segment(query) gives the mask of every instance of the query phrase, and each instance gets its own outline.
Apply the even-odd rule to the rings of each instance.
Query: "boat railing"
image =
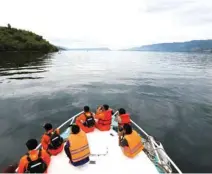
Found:
[[[60,132],[62,132],[61,130],[62,128],[66,128],[68,127],[64,127],[68,124],[69,126],[71,123],[72,125],[76,117],[83,113],[83,111],[82,111],[77,114],[73,116],[64,122],[58,127],[56,128],[60,130]],[[41,144],[39,144],[36,148],[36,149],[40,149],[41,148]],[[18,169],[17,167],[16,171],[17,173]]]
[[[161,148],[152,137],[148,134],[147,133],[147,132],[142,129],[139,125],[132,120],[131,119],[132,124],[138,129],[145,135],[148,137],[146,138],[151,138],[151,139],[153,143],[156,148],[155,150],[154,148],[157,158],[158,156],[158,160],[159,159],[157,151],[157,148]],[[164,150],[164,154],[168,160],[174,168],[178,173],[182,174],[181,170],[180,170],[170,157],[168,155]]]
[[[153,149],[154,150],[158,160],[160,160],[159,155],[157,151],[157,149],[161,149],[161,148],[158,144],[154,139],[152,136],[151,136],[145,131],[136,123],[131,119],[132,124],[148,138],[146,139],[151,139],[151,143],[152,142],[154,146],[152,146],[157,148]],[[181,170],[180,170],[170,157],[168,155],[164,150],[164,154],[170,163],[178,173],[182,174]]]
[[[131,122],[134,128],[144,135],[147,138],[145,139],[149,139],[153,146],[154,147],[156,147],[152,150],[154,150],[156,156],[159,163],[160,165],[160,160],[159,155],[157,151],[159,149],[161,149],[161,148],[157,142],[156,142],[152,136],[151,136],[145,131],[136,123],[131,119]],[[182,174],[181,170],[177,167],[177,166],[168,155],[164,150],[164,153],[164,154],[169,162],[172,166],[178,173]],[[118,124],[117,121],[114,120],[116,119],[115,118],[118,113],[118,111],[116,111],[113,116],[113,127],[114,126],[117,124]],[[117,122],[115,123],[114,122]],[[162,149],[163,150],[165,149]]]
[[[83,111],[79,112],[78,114],[76,114],[67,120],[59,126],[56,128],[60,130],[60,132],[65,131],[63,130],[61,131],[61,129],[66,128],[68,128],[64,126],[68,125],[73,124],[76,117],[83,113]],[[41,144],[39,144],[36,149],[39,149],[41,146]]]
[[[64,126],[68,124],[69,125],[74,123],[76,117],[83,113],[83,111],[82,111],[77,114],[73,116],[69,119],[67,120],[58,127],[56,128],[61,130],[65,127],[67,130],[68,125],[67,127]],[[145,131],[136,123],[132,120],[131,121],[134,127],[140,131],[141,131],[141,133],[145,135],[147,138],[151,138],[151,136]],[[178,173],[182,174],[181,170],[177,167],[177,166],[167,154],[164,150],[164,153],[166,157],[171,164]],[[158,157],[158,154],[156,150],[158,150],[156,149],[161,147],[156,143],[157,142],[153,139],[152,138],[152,142],[156,148],[155,150],[154,148],[157,157],[159,158],[157,159],[161,159]],[[116,116],[118,113],[118,111],[116,111],[113,115],[113,121],[115,120]],[[38,150],[41,146],[41,145],[40,143],[37,147]]]

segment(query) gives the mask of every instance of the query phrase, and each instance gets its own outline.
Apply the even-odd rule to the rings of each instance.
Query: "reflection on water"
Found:
[[[100,104],[108,103],[112,108],[117,109],[123,106],[131,114],[133,119],[143,128],[162,142],[166,150],[171,157],[179,166],[183,172],[211,172],[212,140],[212,54],[180,53],[129,52],[82,52],[77,52],[71,51],[51,54],[47,55],[41,55],[37,53],[23,53],[25,54],[10,53],[0,54],[0,108],[1,112],[0,117],[0,168],[7,164],[18,160],[20,156],[27,151],[24,144],[27,139],[33,137],[39,139],[44,130],[41,128],[44,122],[50,121],[57,126],[74,114],[80,111],[84,105],[89,105],[93,110]]]
[[[43,55],[42,53],[36,52],[30,53],[32,52],[24,52],[20,53],[14,52],[9,52],[5,53],[0,53],[0,77],[1,75],[0,81],[2,82],[6,79],[14,79],[18,80],[29,79],[37,79],[44,78],[41,76],[43,72],[46,72],[45,68],[46,66],[46,61],[50,61],[48,59],[50,58],[49,55]]]

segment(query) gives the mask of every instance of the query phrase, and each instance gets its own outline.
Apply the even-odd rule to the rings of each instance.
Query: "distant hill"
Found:
[[[128,49],[126,50],[137,51],[155,51],[180,52],[212,52],[212,40],[192,40],[194,41],[183,42],[165,43],[156,44],[150,45],[146,45],[138,47],[136,47]]]
[[[101,47],[99,48],[69,48],[66,50],[80,51],[111,51],[109,48],[105,47]]]
[[[45,52],[45,53],[58,51],[58,48],[51,44],[40,36],[30,31],[23,30],[19,29],[13,28],[8,24],[8,27],[0,27],[0,52],[7,51],[34,51]]]

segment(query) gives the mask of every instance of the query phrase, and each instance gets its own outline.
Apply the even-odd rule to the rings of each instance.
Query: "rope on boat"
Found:
[[[165,152],[163,153],[167,153],[165,151],[162,147],[154,148],[153,146],[152,149],[146,148],[145,147],[145,151],[144,151],[152,162],[153,162],[160,173],[171,173],[172,171],[172,169],[170,165],[170,162],[166,163],[168,164],[162,163],[161,164],[162,160],[159,164],[156,154],[155,156],[155,151],[156,153],[158,149],[162,150]],[[146,143],[152,144],[150,143],[150,139],[149,139],[143,142],[144,143],[144,147]],[[160,144],[160,142],[158,141],[156,142]],[[158,157],[159,159],[159,156]]]

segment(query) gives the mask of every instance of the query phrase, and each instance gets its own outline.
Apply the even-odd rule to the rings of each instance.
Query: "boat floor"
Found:
[[[111,172],[116,173],[125,173],[129,172],[138,173],[158,173],[158,172],[155,166],[143,151],[138,154],[135,158],[131,159],[123,155],[121,148],[118,145],[118,137],[117,133],[113,130],[103,132],[96,129],[94,132],[87,134],[88,139],[91,153],[90,160],[93,163],[88,163],[84,165],[79,167],[75,167],[70,164],[68,159],[64,151],[56,156],[52,156],[50,165],[47,173],[55,174],[62,173],[80,174],[84,173],[88,174],[111,173]]]

